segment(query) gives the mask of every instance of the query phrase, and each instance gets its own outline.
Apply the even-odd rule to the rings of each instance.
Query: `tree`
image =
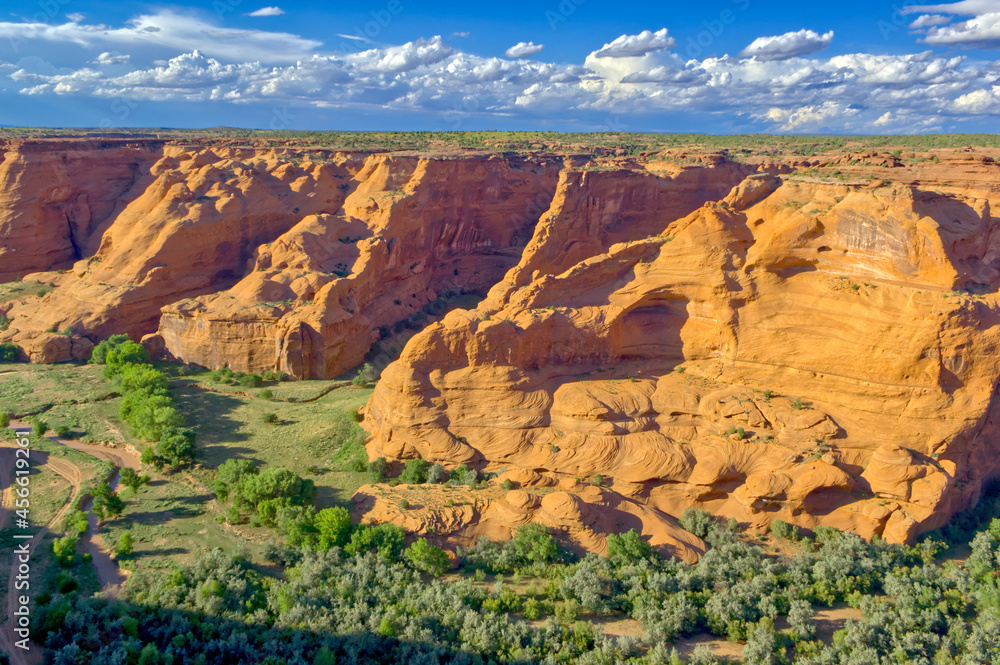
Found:
[[[71,566],[76,556],[76,547],[78,540],[78,536],[74,535],[69,535],[53,541],[52,546],[54,555],[61,566],[66,567]]]
[[[166,665],[173,662],[173,658],[165,656],[162,654],[154,643],[148,643],[143,648],[140,653],[138,660],[138,665]]]
[[[152,394],[157,393],[167,393],[168,385],[168,379],[163,373],[149,365],[143,364],[124,365],[121,369],[119,385],[123,393],[142,391]]]
[[[126,531],[119,538],[115,548],[116,559],[120,559],[129,555],[133,552],[134,544],[134,539],[130,532]]]
[[[478,481],[478,474],[476,470],[471,468],[465,464],[461,464],[452,471],[450,479],[453,484],[458,485],[468,485],[471,489],[475,487]]]
[[[19,356],[19,348],[15,344],[8,342],[0,343],[0,362],[16,362]]]
[[[32,422],[32,434],[39,437],[44,436],[45,432],[49,429],[47,423],[43,420],[38,418],[34,418]]]
[[[774,653],[778,646],[773,624],[770,619],[763,619],[750,630],[742,655],[745,665],[778,665],[779,661]]]
[[[813,616],[813,610],[811,604],[807,601],[799,599],[795,599],[790,602],[790,608],[788,614],[788,622],[792,630],[795,639],[799,641],[811,640],[815,635],[815,622]]]
[[[437,484],[443,483],[448,480],[449,474],[446,468],[442,465],[438,463],[434,463],[427,471],[427,482]]]
[[[384,457],[379,457],[369,463],[368,470],[371,476],[373,482],[381,482],[387,478],[389,471],[389,465]]]
[[[194,431],[186,429],[171,428],[162,430],[159,442],[156,447],[156,452],[159,458],[172,467],[178,467],[193,461],[196,453],[194,442]]]
[[[390,561],[396,560],[402,551],[405,532],[401,527],[387,523],[381,523],[374,525],[361,525],[353,532],[350,541],[344,549],[347,554],[352,556],[361,552],[374,551],[383,559]]]
[[[0,411],[0,429],[9,427],[10,422],[11,418],[9,413],[5,411]]]
[[[442,550],[429,544],[425,538],[418,538],[403,554],[413,567],[420,571],[438,577],[448,569],[449,561],[447,554]]]
[[[801,536],[801,532],[798,526],[789,524],[781,519],[775,519],[770,526],[771,533],[778,538],[786,540],[795,541],[800,540]]]
[[[696,536],[702,538],[706,537],[714,521],[712,515],[706,511],[699,509],[691,508],[687,508],[682,514],[680,521],[681,526],[686,530]]]
[[[150,481],[149,475],[139,475],[136,471],[129,467],[124,467],[120,470],[119,477],[121,484],[130,489],[133,493],[137,493],[139,488],[144,484],[148,484]]]
[[[258,472],[255,464],[252,460],[233,458],[221,463],[216,472],[216,479],[213,488],[220,500],[227,501],[232,491],[236,488],[243,477],[247,475],[252,475]]]
[[[326,550],[332,547],[342,547],[347,544],[351,534],[352,526],[350,514],[346,508],[339,506],[320,510],[316,515],[314,524],[318,532],[318,539],[317,544],[319,549]]]
[[[531,563],[539,563],[544,564],[554,562],[558,556],[558,547],[553,537],[542,524],[532,522],[520,527],[514,532],[513,544],[518,555],[523,559]]]
[[[337,660],[335,654],[325,645],[319,649],[313,659],[313,665],[337,665]]]
[[[86,513],[80,510],[75,510],[66,517],[66,530],[77,535],[81,535],[89,529],[89,525]]]
[[[421,484],[426,482],[430,464],[426,461],[419,458],[407,460],[403,471],[399,477],[400,482],[410,484]]]
[[[126,334],[112,335],[109,339],[101,341],[93,348],[91,357],[88,363],[95,364],[105,364],[107,352],[117,347],[121,344],[131,339]]]
[[[657,556],[652,546],[639,535],[633,528],[628,531],[623,534],[610,534],[607,539],[608,547],[608,557],[617,564],[631,563],[643,559],[652,559]]]
[[[149,360],[148,352],[142,346],[135,342],[128,340],[113,348],[107,351],[105,358],[105,362],[106,366],[104,372],[106,378],[111,378],[120,374],[129,365],[139,365],[148,364]]]
[[[102,522],[105,517],[117,517],[123,513],[125,506],[124,501],[119,497],[117,493],[113,492],[107,482],[102,482],[92,491],[93,499],[93,511]]]

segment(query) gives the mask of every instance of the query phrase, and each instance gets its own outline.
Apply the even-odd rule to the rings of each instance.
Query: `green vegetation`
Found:
[[[15,344],[7,342],[3,343],[0,343],[0,362],[16,362],[20,354],[19,349]]]
[[[122,334],[97,344],[92,352],[91,363],[105,365],[103,375],[116,384],[122,396],[119,411],[120,418],[131,425],[131,436],[156,444],[143,451],[143,463],[152,465],[158,469],[183,466],[193,461],[195,453],[194,431],[182,428],[185,420],[170,394],[167,376],[150,364],[148,354],[144,348]]]
[[[307,160],[321,163],[332,159],[332,154],[339,150],[423,151],[471,148],[495,152],[584,148],[623,149],[629,156],[640,156],[643,152],[668,148],[702,147],[714,149],[747,149],[774,155],[786,154],[809,155],[828,150],[891,148],[908,152],[938,148],[981,147],[1000,147],[1000,136],[993,134],[838,135],[780,135],[758,134],[730,135],[607,132],[577,133],[520,131],[427,132],[277,130],[227,128],[157,130],[155,134],[139,132],[130,133],[136,137],[163,138],[183,141],[204,138],[219,138],[261,147],[272,147],[292,163]],[[1,128],[0,138],[56,137],[68,134],[79,135],[80,131],[46,128]],[[395,196],[403,192],[394,189]]]
[[[134,572],[123,602],[99,598],[76,543],[87,522],[82,513],[71,513],[64,532],[51,546],[53,569],[38,605],[38,638],[48,642],[54,662],[71,662],[74,648],[87,655],[80,662],[116,662],[114,652],[138,663],[143,652],[176,662],[288,662],[416,662],[425,657],[447,662],[677,663],[713,662],[703,655],[673,655],[676,641],[706,633],[741,643],[746,663],[855,665],[861,652],[872,662],[978,663],[1000,658],[1000,626],[996,626],[992,578],[1000,540],[996,491],[938,535],[955,549],[973,543],[968,561],[935,565],[936,540],[911,548],[865,542],[832,529],[818,529],[806,539],[797,527],[775,520],[768,549],[746,539],[735,522],[723,523],[702,511],[685,511],[680,524],[709,543],[709,551],[695,565],[664,559],[634,530],[610,536],[606,558],[590,555],[578,559],[559,548],[557,534],[537,524],[525,525],[509,542],[480,541],[456,554],[461,573],[449,573],[448,555],[424,539],[409,540],[400,528],[389,524],[354,526],[336,483],[368,480],[359,431],[352,415],[368,392],[348,387],[324,393],[331,381],[275,385],[276,401],[203,391],[204,375],[184,375],[176,368],[124,363],[120,352],[112,379],[123,393],[167,391],[182,405],[213,399],[199,411],[180,406],[193,420],[203,458],[222,459],[219,468],[185,469],[167,477],[120,472],[129,504],[116,506],[107,489],[104,467],[93,466],[84,490],[94,496],[103,539]],[[381,460],[380,477],[398,474],[397,482],[482,486],[476,470],[461,466],[453,471],[415,459],[400,467]],[[849,604],[856,613],[832,639],[815,620],[817,608]],[[632,620],[642,625],[642,638],[603,638],[602,622]],[[44,384],[41,371],[17,367],[13,377],[28,386]],[[125,396],[76,406],[89,409],[108,407],[110,420]],[[84,372],[92,380],[103,380],[88,367],[50,367],[43,372]],[[38,450],[80,456],[54,443],[38,440]],[[279,415],[281,428],[259,422],[263,408]],[[43,416],[57,428],[65,423],[54,407]],[[241,524],[236,535],[220,513]],[[306,481],[305,469],[324,464]]]
[[[829,528],[818,530],[787,554],[771,554],[744,539],[731,525],[711,518],[704,527],[709,550],[696,564],[660,559],[633,530],[610,539],[608,559],[591,554],[570,563],[542,527],[523,528],[510,543],[481,545],[463,555],[466,566],[481,564],[485,550],[491,550],[491,567],[537,576],[526,588],[500,581],[490,586],[462,578],[433,579],[447,570],[447,556],[421,538],[405,548],[402,530],[387,524],[356,528],[343,549],[345,523],[341,515],[330,521],[336,534],[324,547],[273,545],[269,556],[282,570],[281,576],[266,576],[241,552],[208,551],[193,563],[161,574],[136,573],[129,582],[127,603],[74,592],[45,594],[39,601],[37,638],[52,647],[54,663],[83,652],[101,663],[116,652],[140,654],[150,646],[178,662],[288,662],[294,652],[307,663],[352,661],[362,663],[427,662],[616,663],[639,665],[718,662],[701,650],[682,658],[673,645],[681,638],[707,633],[743,643],[743,662],[806,665],[853,665],[861,663],[989,663],[1000,659],[1000,622],[996,620],[995,562],[1000,550],[1000,519],[975,535],[967,562],[940,566],[926,561],[926,547],[909,548],[861,539]],[[860,612],[830,639],[818,639],[815,608],[846,603]],[[626,616],[642,625],[643,637],[604,638],[594,620],[612,614]],[[545,618],[544,627],[525,623],[531,621]]]
[[[19,281],[0,283],[0,304],[2,304],[16,300],[25,300],[29,298],[41,297],[48,293],[51,288],[50,285],[35,281]]]

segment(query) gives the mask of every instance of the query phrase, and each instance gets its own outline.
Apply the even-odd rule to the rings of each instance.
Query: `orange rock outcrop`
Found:
[[[628,497],[672,516],[696,506],[761,527],[778,518],[807,527],[825,524],[901,542],[944,523],[949,515],[975,501],[985,479],[997,474],[998,384],[1000,229],[990,212],[996,189],[943,194],[904,185],[852,185],[766,175],[751,176],[723,197],[685,215],[653,214],[622,227],[574,203],[590,173],[564,179],[549,214],[543,216],[523,257],[475,311],[457,311],[418,334],[385,372],[367,408],[371,455],[533,470],[573,477],[608,476],[629,485]]]
[[[248,371],[281,370],[297,378],[331,377],[355,367],[400,325],[421,328],[385,372],[365,412],[370,455],[475,465],[513,479],[519,490],[482,495],[469,511],[430,500],[422,511],[399,511],[397,489],[364,488],[357,498],[366,514],[465,543],[479,535],[504,536],[521,523],[536,521],[561,530],[576,547],[600,551],[609,532],[631,523],[656,544],[681,557],[696,556],[701,545],[674,522],[686,507],[702,507],[762,528],[777,517],[809,528],[823,523],[903,543],[975,501],[984,481],[997,474],[1000,241],[994,210],[1000,203],[1000,169],[993,154],[954,149],[912,156],[865,148],[815,156],[728,155],[695,149],[675,149],[631,159],[623,151],[390,153],[162,139],[7,140],[0,148],[0,281],[22,278],[52,285],[48,294],[0,301],[8,326],[0,335],[38,363],[87,358],[95,341],[125,331],[157,352],[202,365]],[[465,292],[485,296],[476,309],[425,316],[444,297]]]

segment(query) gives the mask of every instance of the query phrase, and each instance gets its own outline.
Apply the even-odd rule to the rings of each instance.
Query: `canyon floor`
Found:
[[[609,553],[609,537],[632,531],[662,556],[696,564],[711,546],[692,530],[692,510],[729,521],[749,542],[779,547],[770,530],[790,524],[808,535],[829,527],[878,542],[911,545],[975,505],[1000,470],[1000,224],[1000,147],[995,136],[793,137],[522,133],[428,134],[155,131],[104,135],[0,129],[0,359],[0,411],[144,457],[151,479],[96,536],[111,544],[128,531],[136,541],[127,565],[152,573],[191,563],[208,548],[245,552],[263,569],[285,506],[248,520],[227,503],[219,469],[230,460],[248,460],[256,470],[284,469],[315,488],[315,510],[348,507],[355,523],[391,524],[448,552],[453,562],[484,538],[503,542],[539,527],[572,556]],[[116,334],[140,343],[164,383],[149,393],[174,404],[194,443],[195,463],[171,470],[149,466],[162,448],[127,417],[138,408],[102,364],[88,364],[96,346]]]

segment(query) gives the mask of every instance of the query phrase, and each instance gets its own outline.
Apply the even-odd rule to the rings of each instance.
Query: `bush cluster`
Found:
[[[122,419],[130,424],[132,435],[156,444],[143,452],[142,461],[160,469],[165,466],[176,467],[190,463],[195,457],[194,432],[184,428],[184,418],[178,409],[169,391],[167,376],[150,364],[148,354],[144,348],[124,335],[116,335],[98,344],[93,350],[90,363],[105,364],[104,375],[119,387],[122,397],[119,413]]]

